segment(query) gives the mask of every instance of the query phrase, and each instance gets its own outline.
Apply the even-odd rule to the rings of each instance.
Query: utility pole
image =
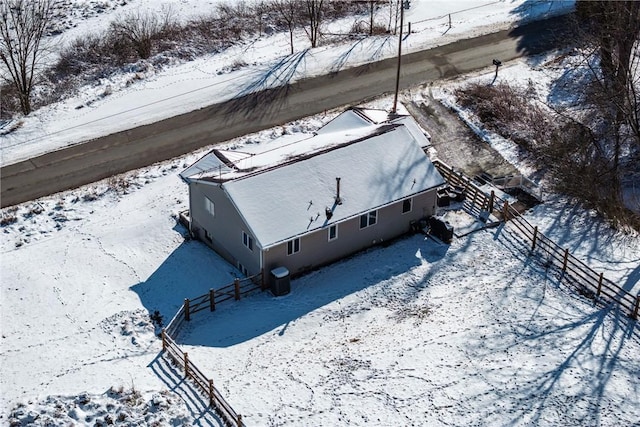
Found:
[[[399,88],[400,73],[401,63],[401,52],[403,29],[403,25],[404,7],[405,5],[404,0],[401,0],[400,15],[400,26],[399,39],[398,50],[397,69],[395,89],[394,100],[392,109],[391,113],[395,114],[397,110],[397,103]]]

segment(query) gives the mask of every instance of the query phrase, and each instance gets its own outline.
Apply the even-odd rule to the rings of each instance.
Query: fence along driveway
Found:
[[[509,230],[530,245],[529,254],[542,259],[546,266],[558,268],[562,272],[561,280],[566,280],[582,294],[600,304],[614,303],[620,306],[628,317],[634,320],[638,319],[640,308],[640,295],[633,295],[612,281],[604,277],[602,272],[598,273],[570,253],[568,249],[561,247],[538,230],[538,227],[531,224],[515,209],[506,201],[496,197],[492,191],[489,196],[485,193],[468,177],[439,160],[435,160],[434,164],[449,183],[465,189],[467,196],[466,200],[467,208],[474,212],[487,211],[501,217],[505,224],[505,230]]]

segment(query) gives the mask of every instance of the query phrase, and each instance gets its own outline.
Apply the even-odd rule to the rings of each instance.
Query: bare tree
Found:
[[[601,172],[610,177],[610,189],[615,202],[622,198],[620,180],[624,178],[625,172],[621,168],[623,154],[633,150],[640,152],[640,68],[640,59],[637,52],[640,33],[640,2],[630,1],[578,1],[577,6],[577,14],[580,20],[578,30],[587,46],[591,46],[592,50],[586,61],[590,71],[592,84],[588,99],[594,109],[596,118],[591,121],[590,126],[598,129],[598,153],[608,158],[606,169]]]
[[[258,27],[258,34],[260,38],[262,35],[263,27],[263,23],[265,15],[269,12],[269,5],[263,0],[258,0],[253,4],[252,9],[255,20]]]
[[[0,58],[6,69],[2,76],[7,81],[15,88],[18,95],[22,112],[26,115],[32,111],[31,100],[32,92],[40,74],[43,70],[43,62],[48,52],[48,47],[44,38],[51,21],[56,0],[1,0],[0,7]]]
[[[388,0],[389,12],[389,20],[387,30],[395,35],[397,33],[398,23],[400,16],[400,10],[401,0]]]
[[[151,57],[153,45],[153,40],[173,25],[173,17],[171,9],[164,9],[161,14],[145,11],[139,9],[127,13],[116,18],[111,24],[111,28],[115,34],[120,36],[129,42],[140,58],[145,59]]]
[[[297,13],[296,0],[275,0],[274,5],[278,12],[280,17],[284,22],[289,30],[290,40],[290,49],[292,55],[294,53],[293,34],[296,25]]]
[[[322,22],[323,14],[323,0],[306,0],[306,8],[308,23],[308,28],[304,27],[308,37],[311,42],[311,47],[317,47],[320,35],[320,27]]]
[[[639,95],[637,86],[640,74],[638,55],[633,53],[640,36],[640,2],[630,1],[594,1],[588,2],[580,1],[578,5],[578,13],[586,20],[588,31],[584,33],[588,42],[597,47],[599,55],[600,72],[592,72],[594,79],[603,93],[610,99],[615,113],[615,121],[617,125],[625,124],[633,134],[637,144],[640,144],[639,107]]]

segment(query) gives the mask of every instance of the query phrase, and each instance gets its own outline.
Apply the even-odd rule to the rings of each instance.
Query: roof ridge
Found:
[[[389,132],[404,126],[403,124],[393,123],[381,125],[368,134],[347,142],[323,149],[312,153],[302,154],[294,157],[290,160],[271,166],[253,171],[241,176],[227,180],[226,182],[236,182],[244,179],[249,178],[294,164],[338,149],[346,147]]]

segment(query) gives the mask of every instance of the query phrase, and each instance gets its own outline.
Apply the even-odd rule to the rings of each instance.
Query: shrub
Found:
[[[463,106],[472,110],[487,128],[513,141],[533,155],[541,166],[547,168],[551,172],[553,185],[556,190],[572,197],[590,207],[595,209],[615,226],[628,225],[640,230],[640,217],[625,207],[618,192],[620,178],[610,165],[610,159],[601,151],[597,138],[587,126],[567,116],[561,115],[540,105],[536,100],[531,85],[525,89],[504,84],[490,85],[475,83],[456,91],[458,102]]]

